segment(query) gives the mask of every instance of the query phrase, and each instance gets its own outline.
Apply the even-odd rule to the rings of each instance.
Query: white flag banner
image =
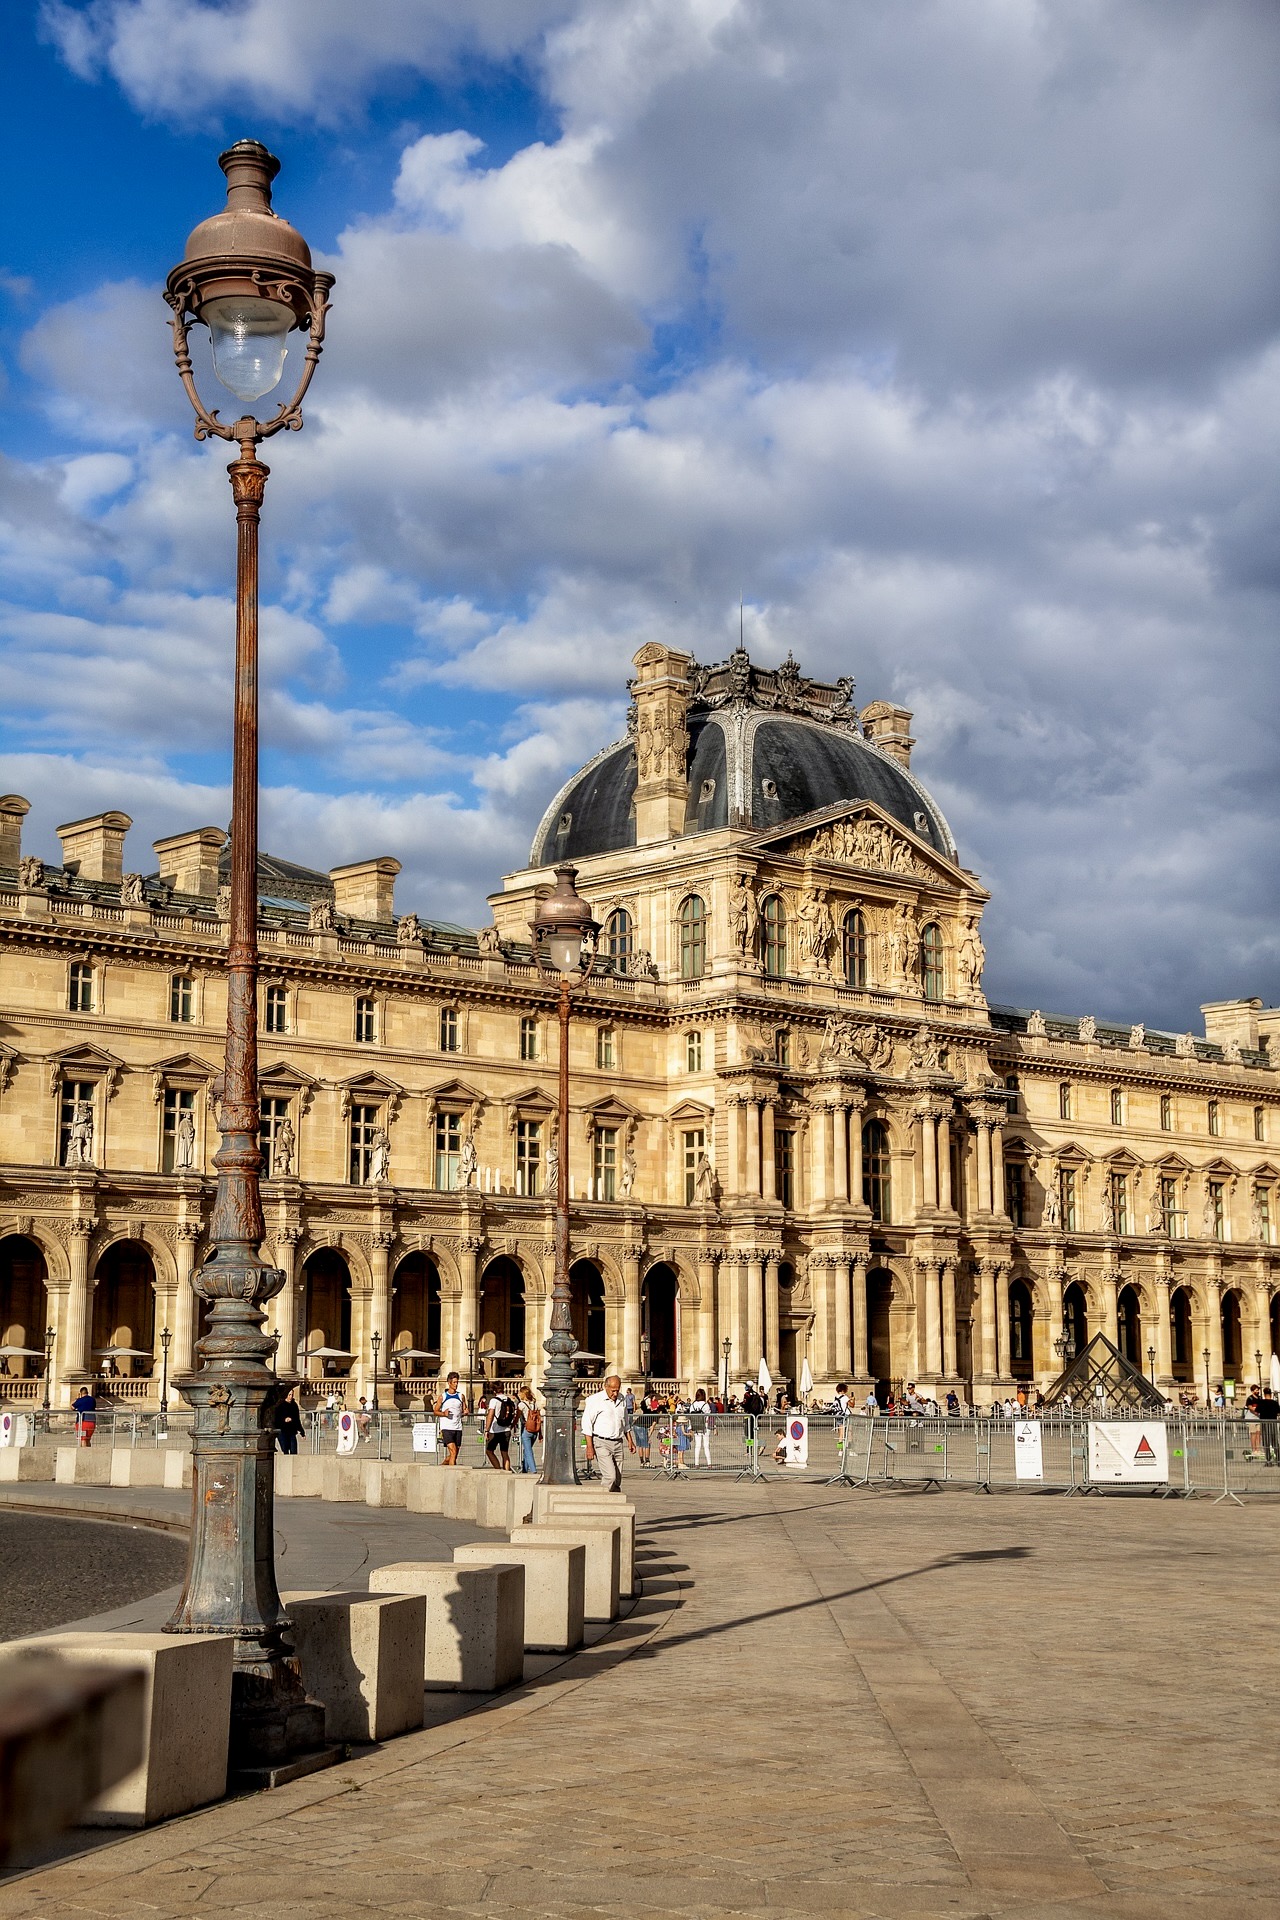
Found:
[[[1042,1422],[1023,1420],[1014,1422],[1014,1453],[1015,1477],[1017,1481],[1043,1481]]]
[[[1169,1477],[1167,1432],[1163,1422],[1089,1422],[1089,1475],[1092,1483],[1155,1484],[1166,1483]]]
[[[802,1468],[807,1465],[808,1449],[808,1420],[804,1416],[792,1414],[788,1416],[785,1434],[785,1466]]]
[[[347,1410],[339,1412],[337,1420],[337,1454],[348,1455],[355,1452],[358,1444],[359,1434],[354,1414]]]

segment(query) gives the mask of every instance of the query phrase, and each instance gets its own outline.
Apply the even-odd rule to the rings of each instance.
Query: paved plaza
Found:
[[[234,1802],[0,1886],[0,1916],[218,1916],[218,1920],[371,1914],[406,1920],[454,1916],[811,1916],[1088,1916],[1114,1920],[1280,1913],[1271,1710],[1280,1677],[1274,1618],[1280,1559],[1276,1506],[888,1491],[859,1493],[774,1479],[756,1486],[704,1479],[688,1485],[632,1474],[644,1535],[645,1599],[606,1642],[497,1703],[272,1794]]]

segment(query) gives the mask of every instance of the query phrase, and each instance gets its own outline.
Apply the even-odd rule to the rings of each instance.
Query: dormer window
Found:
[[[705,805],[713,799],[716,789],[716,783],[714,778],[706,778],[701,784],[699,795],[699,805]]]
[[[777,782],[770,778],[764,778],[761,784],[762,795],[767,800],[776,800],[778,796]]]

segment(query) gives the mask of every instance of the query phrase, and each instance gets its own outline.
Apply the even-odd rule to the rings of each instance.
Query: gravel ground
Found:
[[[16,1638],[130,1603],[181,1582],[186,1558],[186,1540],[148,1528],[0,1511],[0,1641]]]

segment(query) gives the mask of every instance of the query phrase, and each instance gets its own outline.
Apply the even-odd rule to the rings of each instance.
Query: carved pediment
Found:
[[[105,1079],[109,1098],[114,1093],[126,1065],[122,1060],[96,1045],[86,1043],[59,1051],[50,1057],[48,1064],[51,1090],[55,1091],[62,1080],[73,1080],[85,1077]]]
[[[312,1093],[318,1084],[316,1078],[283,1059],[260,1069],[259,1076],[260,1089],[264,1092],[281,1094],[292,1093],[305,1089]]]
[[[752,844],[759,850],[789,858],[896,875],[929,883],[974,890],[972,881],[955,863],[873,803],[859,802],[823,809],[779,831],[757,836]]]
[[[404,1096],[404,1089],[388,1077],[376,1071],[368,1071],[337,1083],[340,1096],[340,1110],[344,1120],[349,1116],[353,1103],[365,1103],[385,1106],[385,1116],[388,1124],[395,1119],[400,1103]]]

